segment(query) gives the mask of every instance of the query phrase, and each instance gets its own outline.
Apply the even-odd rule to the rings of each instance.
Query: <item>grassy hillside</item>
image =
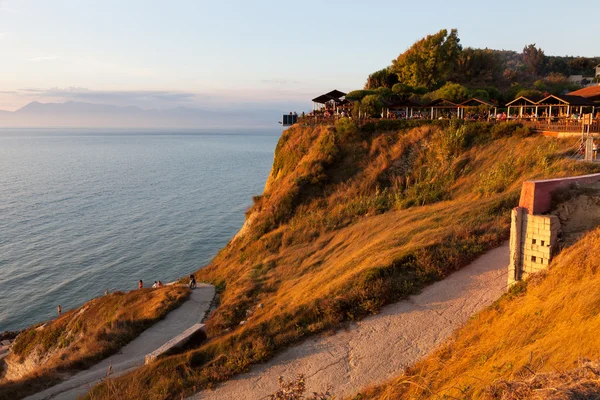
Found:
[[[224,380],[307,336],[377,312],[381,307],[418,291],[428,283],[440,279],[507,239],[510,209],[516,205],[523,179],[590,173],[593,167],[569,160],[564,156],[572,151],[573,141],[530,136],[529,130],[511,124],[455,123],[425,124],[417,122],[387,121],[358,130],[349,120],[343,120],[334,127],[295,126],[284,132],[277,147],[272,171],[263,194],[256,197],[242,232],[217,255],[211,264],[197,273],[198,279],[208,281],[222,289],[222,304],[208,322],[211,339],[201,347],[181,355],[169,357],[126,376],[95,387],[90,398],[136,398],[141,392],[149,399],[175,398]]]
[[[448,344],[407,371],[406,375],[388,384],[362,393],[357,399],[411,399],[415,398],[508,399],[542,398],[547,399],[600,398],[600,375],[597,363],[588,363],[586,359],[596,360],[600,358],[600,257],[600,229],[596,229],[557,257],[548,271],[515,288],[492,306],[474,317]]]
[[[77,309],[66,312],[62,316],[43,325],[31,327],[18,336],[7,360],[13,370],[11,375],[23,375],[18,379],[0,384],[0,399],[15,399],[33,393],[59,381],[62,375],[90,367],[96,362],[114,353],[183,302],[189,296],[189,288],[170,286],[162,289],[147,289],[132,291],[127,293],[117,292],[91,300]]]

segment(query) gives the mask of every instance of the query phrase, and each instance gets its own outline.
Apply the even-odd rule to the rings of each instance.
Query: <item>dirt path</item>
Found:
[[[75,399],[79,396],[84,394],[95,384],[106,376],[109,366],[111,366],[111,376],[117,376],[140,366],[144,364],[145,356],[185,330],[200,322],[209,308],[215,293],[214,286],[199,283],[197,288],[191,292],[190,298],[177,308],[169,313],[166,317],[145,331],[138,337],[122,348],[120,352],[104,360],[87,370],[78,373],[65,381],[46,390],[29,397],[25,400],[66,399]]]
[[[441,344],[456,329],[465,323],[469,317],[500,297],[506,288],[509,259],[508,242],[500,247],[485,254],[466,267],[446,278],[427,287],[418,295],[384,308],[381,313],[353,324],[347,329],[329,337],[321,336],[315,337],[283,352],[267,363],[255,366],[248,372],[218,386],[215,390],[201,392],[190,398],[196,400],[250,400],[263,399],[278,389],[278,377],[283,375],[286,380],[291,380],[299,373],[306,375],[307,392],[324,391],[329,385],[337,398],[351,395],[367,386],[384,382],[402,372],[404,368],[416,362]]]

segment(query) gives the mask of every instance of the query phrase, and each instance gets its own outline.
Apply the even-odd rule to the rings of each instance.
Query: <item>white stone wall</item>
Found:
[[[558,236],[560,229],[560,222],[557,216],[551,215],[534,215],[526,214],[522,209],[518,207],[512,211],[511,226],[511,238],[510,242],[511,262],[508,273],[508,284],[509,286],[523,279],[529,274],[534,273],[547,268],[555,252],[557,246]]]

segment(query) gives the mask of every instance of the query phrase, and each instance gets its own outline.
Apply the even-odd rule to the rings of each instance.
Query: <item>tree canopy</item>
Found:
[[[413,86],[424,86],[430,89],[447,80],[449,74],[453,71],[458,59],[462,47],[459,43],[458,32],[455,28],[448,33],[447,29],[443,29],[433,35],[429,35],[413,44],[408,50],[401,54],[392,62],[391,71],[397,74],[400,82]]]

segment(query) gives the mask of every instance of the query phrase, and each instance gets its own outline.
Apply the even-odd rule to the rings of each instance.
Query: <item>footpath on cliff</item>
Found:
[[[284,351],[266,363],[252,367],[249,372],[238,376],[218,386],[213,390],[202,391],[190,398],[194,400],[264,399],[279,389],[278,377],[283,376],[286,381],[292,380],[300,373],[305,375],[307,392],[331,390],[339,399],[351,395],[365,387],[382,383],[396,376],[440,345],[473,315],[499,298],[506,290],[509,259],[509,245],[505,244],[483,255],[467,266],[444,279],[427,287],[419,294],[384,308],[381,313],[353,324],[333,335],[323,335],[308,339],[302,343]]]
[[[57,399],[74,400],[83,395],[97,383],[106,377],[110,367],[110,376],[114,377],[130,371],[143,365],[145,361],[145,356],[194,325],[201,321],[209,309],[215,294],[214,286],[206,284],[198,284],[197,288],[192,291],[189,298],[180,306],[168,314],[165,318],[146,330],[139,336],[121,349],[117,354],[103,360],[89,369],[79,372],[61,383],[36,394],[26,398],[28,400],[36,400]]]

